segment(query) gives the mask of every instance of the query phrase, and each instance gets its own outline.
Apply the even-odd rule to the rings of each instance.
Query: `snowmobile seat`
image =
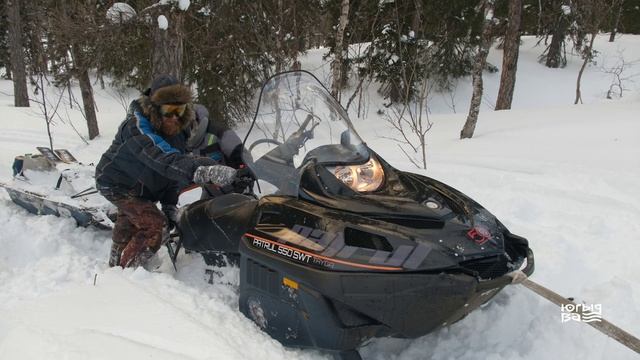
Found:
[[[178,224],[180,229],[182,244],[187,249],[200,252],[238,253],[238,241],[247,230],[254,210],[259,202],[252,197],[240,194],[231,193],[217,197],[198,201],[186,207],[181,213]]]

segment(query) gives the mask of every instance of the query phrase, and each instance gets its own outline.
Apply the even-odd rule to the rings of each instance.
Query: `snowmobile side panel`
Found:
[[[209,199],[201,200],[189,206],[181,213],[178,225],[180,229],[182,245],[187,249],[202,253],[238,253],[238,240],[246,231],[251,221],[253,212],[258,202],[253,197],[232,193]]]

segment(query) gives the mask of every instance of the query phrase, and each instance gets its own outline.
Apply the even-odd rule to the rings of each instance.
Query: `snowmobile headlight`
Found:
[[[382,167],[378,161],[371,157],[367,163],[360,165],[337,166],[326,168],[337,178],[352,189],[359,192],[370,192],[379,189],[384,180],[384,172]]]

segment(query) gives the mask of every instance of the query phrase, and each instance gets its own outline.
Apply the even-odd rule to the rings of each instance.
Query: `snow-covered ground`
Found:
[[[373,87],[367,96],[368,118],[354,121],[362,138],[388,161],[401,169],[421,172],[458,188],[491,210],[514,233],[528,238],[536,256],[534,280],[568,297],[589,304],[601,304],[603,317],[640,337],[640,261],[640,141],[640,77],[626,83],[628,89],[620,100],[604,100],[611,78],[599,69],[616,61],[620,50],[627,61],[640,60],[640,36],[624,35],[611,44],[603,34],[595,44],[600,53],[598,65],[589,67],[582,81],[584,105],[572,105],[579,60],[572,57],[566,69],[547,69],[535,61],[542,48],[534,47],[535,39],[525,38],[522,47],[513,111],[492,112],[490,108],[496,95],[500,74],[485,74],[486,96],[473,140],[457,140],[465,118],[471,91],[469,79],[460,80],[454,95],[455,114],[449,94],[434,94],[429,103],[434,125],[428,136],[428,171],[416,170],[392,142],[380,137],[390,135],[389,127],[375,112],[382,104]],[[12,203],[4,192],[0,195],[0,359],[101,359],[124,358],[184,359],[319,359],[327,356],[317,351],[284,348],[237,311],[238,268],[221,269],[212,286],[205,282],[204,264],[197,256],[181,255],[176,274],[163,253],[162,273],[106,267],[110,238],[109,232],[76,227],[70,219],[33,216]],[[377,339],[360,349],[364,359],[632,359],[638,355],[578,321],[562,323],[560,309],[518,285],[501,292],[488,306],[479,309],[457,324],[415,340]],[[11,82],[0,80],[0,181],[10,180],[13,157],[48,145],[45,126],[35,105],[29,109],[13,108]],[[102,136],[85,146],[69,124],[70,119],[83,134],[87,131],[77,110],[69,110],[69,118],[54,124],[54,148],[68,148],[83,163],[95,162],[110,143],[125,110],[113,90],[96,90]],[[302,65],[326,80],[329,69],[321,59],[324,49],[310,51]],[[501,66],[501,51],[491,51],[489,62]],[[640,73],[639,65],[627,69],[627,74]]]

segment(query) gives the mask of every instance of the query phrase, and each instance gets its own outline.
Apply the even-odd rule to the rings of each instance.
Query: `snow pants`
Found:
[[[109,263],[110,266],[133,267],[144,266],[147,262],[161,247],[163,230],[167,223],[166,218],[153,202],[133,197],[128,196],[108,199],[118,208],[117,218],[112,235],[112,245]]]

